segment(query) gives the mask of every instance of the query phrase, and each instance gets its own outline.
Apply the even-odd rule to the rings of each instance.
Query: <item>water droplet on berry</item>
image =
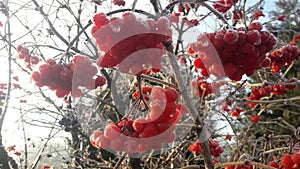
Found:
[[[209,43],[207,40],[201,40],[203,41],[199,41],[200,45],[203,47],[208,47]]]
[[[112,32],[116,33],[120,32],[121,28],[122,27],[118,26],[114,25],[115,26],[111,26],[111,28]]]

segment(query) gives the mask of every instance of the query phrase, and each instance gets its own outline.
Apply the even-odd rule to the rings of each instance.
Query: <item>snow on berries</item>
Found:
[[[96,41],[99,51],[100,51],[97,63],[100,67],[106,67],[104,68],[118,66],[119,70],[124,73],[131,72],[136,75],[143,73],[147,70],[152,68],[156,71],[161,69],[161,58],[164,53],[162,42],[170,40],[172,33],[170,26],[170,21],[165,17],[161,17],[156,21],[152,19],[148,19],[146,20],[137,18],[135,14],[130,12],[128,12],[123,14],[120,18],[116,17],[108,19],[104,13],[96,13],[93,18],[94,25],[92,29],[92,34]]]
[[[110,123],[105,126],[104,132],[98,131],[95,132],[91,135],[90,140],[91,144],[98,148],[109,148],[114,151],[124,151],[129,154],[137,153],[141,153],[147,151],[151,149],[156,149],[160,148],[163,142],[169,143],[174,141],[175,137],[174,131],[175,127],[174,125],[178,122],[181,117],[180,110],[176,108],[176,104],[175,103],[178,97],[178,94],[176,90],[172,88],[164,89],[160,87],[156,86],[151,88],[147,86],[148,87],[142,88],[142,94],[148,94],[150,101],[150,109],[146,116],[147,117],[140,117],[133,119],[125,117],[120,121],[116,123]],[[136,99],[142,99],[138,96],[135,96]],[[156,105],[160,102],[163,106]]]
[[[236,4],[238,0],[225,0],[227,1],[223,0],[217,0],[213,5],[214,8],[218,11],[222,13],[226,13],[232,6]]]
[[[202,70],[200,72],[202,76],[207,77],[211,74],[213,74],[218,77],[222,77],[226,76],[232,80],[237,81],[241,80],[243,75],[251,76],[255,71],[263,67],[269,66],[270,60],[266,55],[266,53],[272,50],[276,44],[276,40],[274,36],[267,31],[262,30],[262,25],[258,22],[252,22],[249,26],[249,31],[244,28],[239,28],[236,30],[231,29],[225,30],[220,30],[214,33],[205,33],[198,36],[197,42],[189,44],[187,48],[188,53],[192,56],[197,56],[194,62],[195,68]]]
[[[82,95],[80,87],[84,87],[87,89],[94,89],[105,84],[106,81],[104,77],[98,76],[95,81],[94,78],[98,71],[97,69],[88,58],[84,56],[77,55],[73,57],[73,62],[66,64],[58,63],[53,59],[48,59],[46,63],[41,65],[40,66],[38,71],[33,71],[31,77],[32,79],[38,87],[48,86],[49,90],[55,90],[57,97],[61,98],[71,93],[73,97],[78,97]]]
[[[279,72],[283,66],[287,66],[291,65],[293,61],[298,60],[300,57],[300,51],[295,41],[293,41],[291,42],[285,46],[284,46],[279,49],[275,50],[271,53],[267,55],[270,59],[271,65],[270,64],[271,71],[275,73],[279,73]],[[293,38],[296,39],[297,41],[297,38]]]

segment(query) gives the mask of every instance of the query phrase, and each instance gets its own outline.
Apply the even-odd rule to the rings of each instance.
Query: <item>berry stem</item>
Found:
[[[165,85],[173,88],[177,89],[177,86],[173,84],[166,82],[156,78],[143,74],[139,76],[142,77],[140,78],[146,79],[150,81]]]
[[[118,169],[119,168],[121,164],[124,160],[127,154],[125,153],[124,153],[117,162],[113,169]]]
[[[166,11],[172,9],[176,4],[185,2],[188,3],[202,3],[206,1],[209,1],[207,0],[176,0],[172,2],[167,5],[167,7],[162,11]]]
[[[231,26],[227,21],[224,16],[215,9],[209,5],[203,2],[204,3],[200,3],[200,5],[201,5],[209,10],[221,20],[222,20],[223,23],[227,25],[225,26],[231,27]]]
[[[198,114],[198,112],[193,103],[189,95],[188,96],[187,86],[186,86],[177,63],[175,54],[173,52],[173,47],[171,42],[166,42],[168,43],[164,43],[165,47],[168,52],[168,56],[170,64],[173,70],[174,74],[175,77],[179,86],[178,87],[184,101],[186,105],[189,110],[190,114],[198,127],[198,131],[197,131],[199,138],[201,133],[202,132],[207,132],[201,130],[204,128],[204,124],[201,118]],[[207,140],[200,140],[200,138],[199,139],[200,143],[203,157],[204,158],[205,168],[208,169],[213,169],[214,167],[213,162],[210,151],[208,142],[209,142],[208,138],[205,139]]]
[[[140,97],[140,101],[141,99],[144,104],[147,111],[148,109],[149,111],[149,107],[144,98],[142,90],[141,81],[141,77],[139,76],[137,76],[138,86]]]

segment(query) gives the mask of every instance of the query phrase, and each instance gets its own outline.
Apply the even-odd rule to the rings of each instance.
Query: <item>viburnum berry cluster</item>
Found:
[[[300,167],[300,151],[297,151],[297,152],[290,154],[285,154],[281,157],[280,162],[281,163],[279,163],[275,161],[269,162],[269,164],[268,165],[275,168],[292,169],[299,169]]]
[[[195,3],[179,3],[177,6],[177,10],[179,13],[183,13],[184,15],[188,14],[188,13],[191,9],[191,8],[195,10],[196,11],[198,10],[199,6],[199,4]],[[169,2],[173,2],[175,0],[169,0]]]
[[[286,84],[282,84],[278,85],[278,84],[262,86],[263,87],[257,87],[251,88],[251,92],[249,97],[247,97],[247,100],[259,100],[264,97],[269,97],[271,94],[276,95],[282,95],[288,91],[286,90],[293,90],[297,88],[297,82],[296,84],[297,79],[295,78],[291,78]],[[246,103],[250,108],[254,108],[256,105],[256,103],[250,102],[246,102]]]
[[[221,153],[223,153],[224,150],[223,149],[218,143],[216,140],[209,140],[209,146],[211,155],[215,157],[219,157]],[[196,153],[201,153],[201,148],[199,140],[198,140],[193,143],[194,144],[189,145],[188,150],[193,153],[198,152]]]
[[[81,89],[78,87],[84,87],[87,89],[94,89],[105,84],[105,78],[100,76],[97,77],[95,81],[94,78],[98,71],[97,69],[88,58],[84,56],[77,55],[73,57],[73,62],[66,64],[56,63],[55,59],[48,59],[45,64],[43,64],[40,66],[38,71],[34,71],[31,76],[32,80],[34,80],[36,85],[39,87],[47,86],[51,90],[55,90],[57,97],[61,98],[70,93],[71,93],[73,97],[78,97],[82,95]]]
[[[141,93],[139,89],[138,89],[132,94],[132,98],[135,99],[141,99],[141,95],[140,95],[142,92],[143,98],[145,101],[149,101],[149,97],[152,89],[152,87],[148,86],[142,86],[141,89],[142,90]]]
[[[165,142],[169,143],[174,141],[175,137],[174,128],[175,130],[175,124],[179,121],[181,117],[180,110],[176,108],[176,104],[175,103],[178,97],[178,94],[176,90],[172,88],[163,89],[163,88],[156,86],[152,88],[145,87],[143,93],[148,93],[151,89],[150,98],[151,99],[150,106],[150,111],[147,113],[146,118],[140,117],[134,120],[133,119],[124,117],[124,119],[117,123],[110,123],[105,126],[104,132],[98,131],[91,135],[90,140],[92,145],[98,148],[103,149],[110,149],[114,151],[124,151],[128,154],[139,153],[147,151],[151,149],[156,149],[160,148],[162,143]],[[137,95],[136,98],[140,98]]]
[[[39,62],[39,58],[36,56],[31,56],[28,48],[24,47],[21,45],[20,44],[17,48],[18,54],[19,59],[24,59],[24,60],[26,67],[26,68],[30,69],[32,65],[37,65]]]
[[[264,67],[270,66],[270,59],[266,57],[266,53],[273,49],[276,43],[275,37],[268,31],[262,30],[263,26],[258,22],[252,22],[249,26],[248,30],[242,27],[235,30],[231,29],[225,30],[220,30],[214,33],[206,33],[202,34],[197,38],[197,42],[189,44],[187,48],[187,52],[192,56],[198,54],[194,64],[196,69],[201,69],[202,76],[210,76],[208,75],[213,74],[219,77],[223,77],[224,75],[235,81],[241,80],[243,73],[250,77],[254,72],[254,71]]]
[[[222,13],[226,13],[230,8],[238,2],[238,0],[225,0],[227,1],[223,0],[217,0],[213,5],[214,8],[218,11]]]
[[[126,73],[130,71],[134,74],[138,75],[148,69],[155,68],[155,71],[161,69],[161,58],[164,53],[162,42],[170,40],[172,33],[169,20],[165,17],[161,17],[156,21],[152,19],[144,20],[137,18],[135,14],[130,12],[128,13],[124,13],[121,18],[114,18],[108,19],[104,13],[96,13],[93,18],[94,25],[92,29],[92,34],[96,41],[98,47],[101,52],[99,54],[100,56],[97,62],[100,67],[111,67],[118,66],[120,71]]]
[[[280,48],[282,49],[279,49],[273,51],[273,52],[267,55],[271,60],[271,64],[270,67],[272,72],[277,73],[281,70],[283,66],[288,66],[294,61],[299,59],[300,57],[300,50],[299,50],[297,45],[294,40],[287,45]]]

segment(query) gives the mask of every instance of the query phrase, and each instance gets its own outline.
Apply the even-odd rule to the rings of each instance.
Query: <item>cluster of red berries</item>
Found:
[[[253,169],[254,168],[253,165],[239,165],[235,166],[225,166],[224,169]]]
[[[239,107],[237,107],[235,108],[230,110],[231,115],[232,117],[236,117],[240,116],[241,113],[245,111],[241,108]]]
[[[300,51],[298,48],[297,44],[295,42],[291,42],[287,45],[280,48],[282,49],[278,49],[267,55],[271,60],[271,65],[270,67],[272,72],[277,73],[280,71],[283,66],[289,66],[294,60],[298,60],[300,57]]]
[[[231,112],[230,113],[232,117],[236,117],[240,116],[241,113],[244,112],[244,111],[245,110],[240,107],[234,106],[232,105],[232,101],[229,100],[227,101],[220,106],[222,106],[222,110],[227,112]]]
[[[126,118],[121,121],[117,123],[109,123],[105,128],[103,134],[101,131],[97,131],[91,136],[90,140],[93,145],[98,148],[110,149],[114,151],[124,151],[129,154],[135,153],[139,153],[147,151],[151,149],[156,149],[160,148],[162,143],[165,142],[169,143],[174,141],[175,137],[174,128],[175,128],[174,124],[178,122],[181,116],[180,114],[180,110],[176,108],[176,104],[175,103],[178,97],[178,94],[176,90],[172,88],[164,89],[160,87],[156,86],[152,88],[147,87],[143,88],[143,93],[149,93],[151,90],[150,96],[151,100],[150,105],[150,112],[148,112],[146,118],[140,117],[134,120]]]
[[[275,161],[269,162],[269,164],[268,165],[275,168],[290,169],[299,169],[300,167],[300,151],[298,151],[292,154],[293,155],[285,154],[283,155],[280,160],[280,164],[279,164]]]
[[[278,84],[273,85],[269,85],[257,88],[251,88],[251,92],[249,98],[248,96],[247,100],[260,100],[261,98],[270,96],[270,94],[277,95],[282,95],[288,91],[286,90],[293,90],[297,88],[297,84],[295,83],[293,83],[297,81],[297,79],[295,78],[291,78],[286,85],[281,85],[283,84],[277,85]],[[256,103],[248,102],[245,103],[251,108],[255,107],[256,105]],[[290,83],[292,84],[289,84]]]
[[[125,1],[123,0],[113,0],[112,3],[119,6],[124,6],[125,5]]]
[[[152,19],[143,20],[136,17],[134,13],[129,12],[123,14],[121,18],[114,18],[108,19],[104,13],[97,13],[93,18],[94,25],[92,29],[92,34],[96,41],[98,47],[101,52],[99,54],[100,56],[97,63],[100,67],[109,67],[118,66],[120,71],[126,73],[131,70],[132,73],[137,75],[143,72],[144,69],[154,68],[161,69],[161,58],[164,53],[162,42],[168,41],[172,35],[172,31],[169,20],[165,17],[161,17],[156,21]]]
[[[202,69],[203,76],[207,76],[212,73],[218,77],[223,77],[224,75],[235,81],[241,80],[243,74],[250,76],[254,73],[254,71],[264,67],[270,66],[270,59],[266,57],[266,53],[273,49],[276,43],[275,37],[268,31],[262,30],[263,26],[258,22],[254,22],[249,25],[249,31],[244,28],[239,28],[236,30],[228,29],[230,30],[220,30],[214,33],[206,33],[201,35],[197,38],[197,42],[188,45],[187,50],[190,55],[193,56],[198,53],[198,58],[201,58],[195,60],[194,65],[197,69]],[[207,71],[203,71],[204,68]]]
[[[215,157],[219,157],[222,152],[224,151],[222,147],[218,144],[218,142],[214,140],[210,140],[209,142],[209,146],[211,155]],[[189,144],[188,150],[193,153],[197,152],[200,153],[201,153],[201,148],[199,140],[197,140],[197,141],[190,145]]]
[[[32,65],[35,65],[39,63],[39,58],[36,56],[31,56],[28,48],[24,47],[21,45],[20,44],[17,48],[18,54],[19,59],[24,59],[25,64],[28,69],[30,69]]]
[[[136,91],[132,94],[132,98],[135,99],[140,99],[141,97],[140,93],[144,94],[143,95],[143,99],[146,101],[149,101],[149,97],[152,89],[152,87],[148,86],[142,86],[141,91],[142,89],[141,93],[139,89],[135,90]]]
[[[212,93],[212,88],[211,84],[210,84],[204,80],[200,77],[199,78],[198,76],[197,81],[193,81],[191,82],[191,86],[195,89],[194,92],[195,95],[197,95],[202,98],[203,97],[205,97]]]
[[[32,80],[34,80],[36,85],[39,87],[48,86],[48,88],[52,90],[56,90],[57,97],[61,98],[70,93],[71,93],[73,97],[78,97],[82,95],[81,89],[79,89],[80,86],[89,89],[94,89],[99,86],[103,86],[106,82],[104,77],[98,76],[95,81],[93,77],[97,74],[98,70],[87,57],[77,55],[73,57],[73,62],[68,64],[62,64],[58,63],[53,59],[48,59],[45,64],[43,64],[39,67],[39,71],[34,71],[31,76]]]
[[[177,6],[177,11],[180,13],[184,13],[185,16],[191,9],[195,9],[193,10],[197,11],[199,7],[199,4],[193,3],[179,3]],[[175,0],[169,0],[169,2],[173,2]]]
[[[238,2],[238,0],[225,0],[227,1],[223,0],[217,0],[213,5],[214,8],[218,11],[222,13],[226,13],[230,8]]]

